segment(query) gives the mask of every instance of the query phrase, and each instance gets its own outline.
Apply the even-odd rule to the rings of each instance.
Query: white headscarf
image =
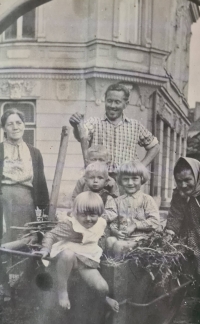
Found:
[[[188,162],[187,163],[189,167],[192,171],[194,176],[195,182],[195,186],[193,191],[191,195],[190,196],[196,197],[200,195],[200,162],[197,160],[192,158],[180,157],[177,162],[175,166],[175,167],[182,161]],[[175,178],[175,174],[174,172],[174,176]]]

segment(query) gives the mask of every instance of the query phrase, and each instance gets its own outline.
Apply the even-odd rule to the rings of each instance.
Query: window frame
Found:
[[[16,21],[17,21],[17,34],[16,38],[12,38],[6,39],[5,34],[5,30],[2,34],[2,35],[1,39],[3,43],[18,42],[36,42],[37,40],[37,34],[38,16],[38,8],[37,8],[33,10],[35,10],[35,37],[31,38],[27,37],[23,37],[22,32],[23,34],[23,16],[19,17]]]

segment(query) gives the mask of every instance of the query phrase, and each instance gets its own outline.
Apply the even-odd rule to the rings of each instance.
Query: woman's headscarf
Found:
[[[195,187],[191,195],[191,196],[196,197],[200,195],[200,162],[197,160],[192,158],[180,157],[177,162],[174,169],[174,171],[176,167],[177,167],[180,162],[186,162],[186,163],[192,171],[194,176],[195,182]],[[175,176],[175,171],[174,173],[174,178]]]

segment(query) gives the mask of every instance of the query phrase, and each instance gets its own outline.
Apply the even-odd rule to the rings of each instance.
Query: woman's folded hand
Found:
[[[167,242],[171,242],[175,236],[175,233],[171,230],[167,230],[166,228],[165,233],[165,240],[166,238]]]

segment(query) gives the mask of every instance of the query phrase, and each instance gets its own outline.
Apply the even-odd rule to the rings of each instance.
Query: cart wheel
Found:
[[[176,316],[179,310],[187,290],[187,287],[183,287],[182,289],[163,299],[159,301],[150,307],[149,310],[150,314],[149,315],[148,320],[145,324],[168,324],[172,323],[172,322]],[[171,280],[167,288],[167,291],[161,290],[163,289],[158,289],[158,291],[156,287],[149,287],[148,291],[146,295],[148,297],[148,301],[147,302],[156,298],[166,293],[167,292],[173,291],[174,289],[178,287],[178,285],[176,281],[175,280]]]
[[[170,309],[166,319],[160,324],[168,324],[172,323],[172,322],[176,316],[180,308],[186,292],[186,289],[184,289],[183,292],[179,293],[176,294],[173,299],[171,305],[171,309]]]

